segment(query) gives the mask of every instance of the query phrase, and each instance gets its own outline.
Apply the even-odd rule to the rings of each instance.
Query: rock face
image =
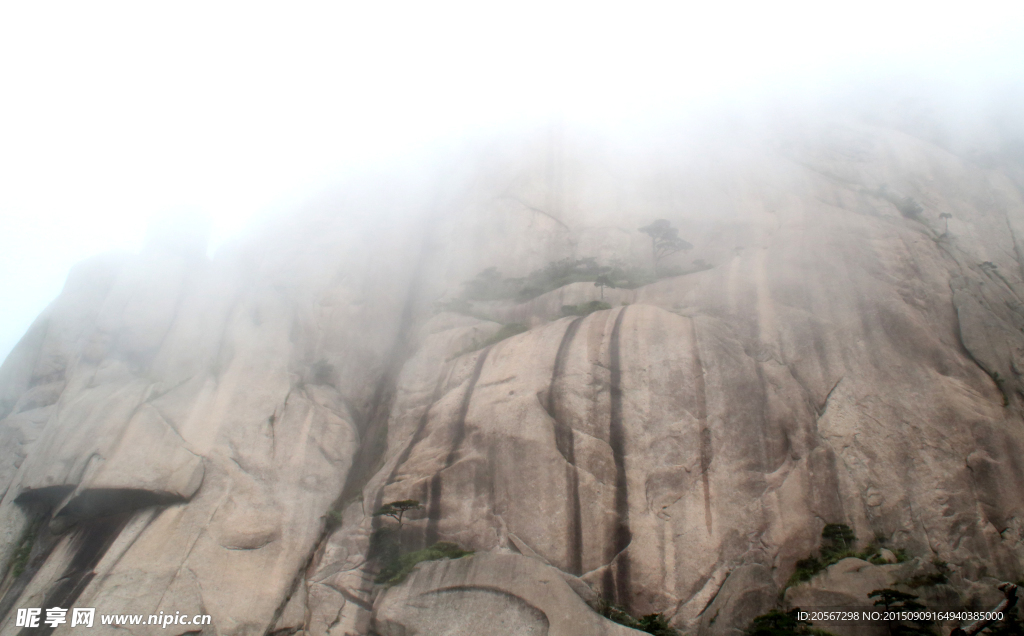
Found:
[[[1024,308],[1023,172],[1012,156],[996,153],[980,161],[882,125],[844,122],[793,130],[747,131],[681,152],[556,135],[452,159],[441,174],[404,174],[348,186],[211,261],[190,242],[153,243],[138,256],[112,256],[83,263],[0,369],[3,580],[0,634],[16,633],[16,607],[96,607],[99,614],[210,614],[204,633],[414,634],[418,633],[631,634],[588,608],[600,596],[638,615],[660,613],[689,634],[739,634],[753,617],[775,607],[797,561],[815,552],[825,523],[845,523],[864,543],[878,536],[922,563],[941,558],[954,573],[939,599],[962,606],[986,602],[993,583],[1024,575]],[[453,304],[464,283],[489,266],[517,278],[567,257],[653,270],[650,239],[635,228],[667,218],[694,247],[656,264],[678,274],[627,290],[576,282],[529,299]],[[408,550],[447,540],[477,551],[471,558],[420,564],[405,584],[378,586],[371,537],[389,522],[371,514],[385,502],[420,500],[396,536]],[[880,582],[900,586],[905,566],[846,562],[786,594],[788,604],[871,603],[850,593]],[[610,308],[567,318],[561,308],[602,299]],[[492,343],[510,321],[530,329]],[[167,631],[141,624],[133,632]]]
[[[470,636],[482,633],[519,634],[534,636],[637,636],[642,633],[604,619],[590,610],[556,570],[534,559],[514,554],[482,554],[455,560],[443,560],[420,565],[407,582],[379,595],[374,605],[374,629],[382,636],[401,636],[412,633]]]

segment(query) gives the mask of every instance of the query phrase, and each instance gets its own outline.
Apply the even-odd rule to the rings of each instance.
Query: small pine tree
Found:
[[[823,543],[821,549],[821,555],[824,560],[836,560],[852,550],[856,537],[851,528],[844,524],[827,524],[824,528],[822,532]]]
[[[874,606],[883,606],[886,611],[905,612],[919,612],[927,608],[917,601],[917,596],[889,588],[884,589],[875,590],[868,594],[869,598],[875,599]],[[930,627],[934,621],[924,620],[915,621],[890,621],[889,626],[889,633],[893,636],[934,636]]]
[[[945,224],[944,229],[944,235],[948,233],[948,222],[952,217],[952,215],[948,213],[940,213],[939,218],[944,220]]]
[[[642,232],[650,236],[652,241],[652,252],[656,272],[662,258],[678,251],[692,249],[693,245],[678,237],[678,229],[672,227],[670,222],[665,219],[657,219],[649,225],[638,229]]]
[[[418,500],[403,500],[385,504],[372,515],[375,516],[389,516],[394,518],[398,523],[400,529],[403,522],[403,517],[406,512],[423,509],[423,507]]]

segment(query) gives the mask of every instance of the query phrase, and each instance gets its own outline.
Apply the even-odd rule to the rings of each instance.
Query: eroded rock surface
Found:
[[[945,560],[953,573],[942,598],[965,605],[983,603],[991,583],[1024,575],[1024,441],[1022,380],[1024,275],[1017,238],[1024,229],[1024,199],[1014,158],[997,155],[982,163],[885,126],[847,122],[736,136],[682,151],[627,148],[584,138],[510,143],[433,176],[399,175],[349,186],[210,261],[196,245],[152,244],[138,256],[105,257],[83,264],[0,369],[0,473],[5,489],[0,509],[4,564],[1,634],[16,633],[14,607],[95,606],[98,612],[211,614],[209,633],[347,635],[433,633],[443,623],[465,631],[505,621],[508,633],[626,633],[586,608],[598,595],[641,615],[660,612],[687,633],[738,635],[753,617],[775,607],[797,561],[815,552],[825,523],[847,523],[864,543],[878,536],[922,563]],[[605,289],[580,281],[529,299],[489,300],[450,311],[464,283],[489,266],[515,278],[567,257],[652,269],[651,242],[637,227],[666,217],[694,247],[657,264],[683,272],[634,289]],[[371,515],[383,503],[402,499],[424,502],[401,526],[401,545],[414,550],[443,539],[477,551],[468,559],[422,564],[408,582],[385,591],[373,582],[380,564],[370,556],[372,534],[390,521]],[[845,604],[908,566],[841,563],[785,595],[789,603],[817,603],[841,587]],[[602,300],[611,308],[562,318],[562,307]],[[530,330],[494,343],[505,322]]]
[[[601,617],[591,610],[554,569],[534,559],[513,554],[486,553],[455,560],[443,560],[420,564],[405,583],[380,593],[374,605],[374,630],[382,636],[404,636],[408,634],[448,634],[452,636],[470,636],[484,632],[538,636],[629,636],[643,633],[619,625]]]

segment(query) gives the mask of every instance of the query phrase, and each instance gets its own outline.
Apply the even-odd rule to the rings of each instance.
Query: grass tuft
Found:
[[[429,561],[445,559],[454,559],[473,554],[473,551],[462,550],[457,544],[447,542],[439,542],[427,548],[402,555],[386,560],[374,583],[382,584],[389,587],[401,583],[418,563]]]

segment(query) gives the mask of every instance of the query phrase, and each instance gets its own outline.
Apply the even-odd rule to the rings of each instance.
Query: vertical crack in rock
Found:
[[[414,347],[415,312],[421,301],[424,274],[429,256],[429,239],[421,243],[412,279],[405,297],[394,342],[388,354],[383,372],[376,385],[372,398],[363,418],[357,418],[357,427],[360,437],[360,444],[354,458],[341,493],[336,501],[336,507],[356,497],[374,474],[379,470],[386,454],[388,426],[400,374]],[[437,215],[436,211],[428,217],[427,227],[434,227],[433,222]]]
[[[992,371],[976,356],[975,352],[968,347],[964,335],[963,320],[961,314],[961,307],[958,301],[958,292],[951,278],[949,285],[954,312],[953,313],[956,320],[955,334],[957,338],[962,352],[984,373],[990,378],[993,384],[1003,397],[1004,402],[1004,406],[1010,404],[1010,397],[1002,383],[996,381],[996,377]],[[960,270],[960,279],[965,278],[963,274],[963,267],[957,263]]]
[[[445,460],[444,466],[433,475],[430,484],[427,515],[428,521],[425,534],[425,545],[431,545],[438,541],[438,525],[441,514],[441,503],[443,487],[442,478],[443,471],[452,466],[456,459],[465,436],[465,422],[473,392],[489,353],[490,346],[479,355],[462,401],[454,424],[455,430],[450,450]]]
[[[422,414],[412,437],[395,462],[383,485],[378,489],[374,500],[373,511],[379,510],[382,505],[385,487],[393,483],[399,471],[408,459],[416,445],[422,440],[432,410],[437,401],[441,396],[442,388],[446,379],[445,374],[440,374],[437,381],[429,404]],[[373,517],[372,526],[374,531],[379,529],[381,524],[380,517]]]
[[[372,509],[377,510],[381,507],[384,494],[384,486],[393,483],[396,475],[410,455],[412,450],[422,438],[431,410],[440,396],[445,377],[442,375],[438,380],[430,403],[424,412],[410,441],[402,452],[382,487],[378,488]],[[288,593],[280,603],[268,625],[265,636],[274,633],[270,631],[283,614],[288,603],[324,549],[334,529],[325,523],[318,539],[303,565],[293,579]],[[364,480],[353,482],[350,476],[342,493],[331,507],[336,510],[344,508],[344,504],[357,494],[365,485]],[[367,611],[371,608],[364,607],[364,603],[354,601],[357,597],[336,588],[332,588]],[[372,532],[381,528],[381,518],[372,516],[371,526]],[[368,558],[374,558],[372,547]],[[332,626],[337,624],[341,618],[336,618]]]
[[[578,576],[582,573],[582,518],[579,488],[579,476],[576,464],[573,429],[559,417],[557,383],[564,370],[566,357],[573,339],[583,319],[578,318],[569,324],[564,334],[555,358],[547,399],[547,410],[554,423],[555,442],[557,449],[566,461],[566,479],[570,510],[567,516],[568,536],[566,561],[571,574]]]
[[[423,287],[422,280],[429,254],[429,239],[421,243],[413,275],[404,301],[394,342],[387,356],[383,372],[377,382],[368,407],[363,413],[350,409],[359,434],[359,445],[355,452],[341,492],[330,506],[330,510],[343,510],[346,503],[356,498],[373,475],[380,469],[386,455],[388,426],[400,373],[409,357],[412,347],[415,311],[420,302],[420,291]],[[325,547],[333,529],[328,523],[322,523],[320,533],[303,563],[294,576],[288,594],[281,600],[264,632],[268,635],[283,613],[292,595]],[[437,214],[428,215],[427,227],[432,227]],[[377,510],[382,489],[377,494]],[[378,528],[376,517],[373,523],[374,530]]]
[[[1009,219],[1009,212],[1004,207],[1004,219],[1008,229],[1010,237],[1014,247],[1014,259],[1017,263],[1019,272],[1018,272],[1022,279],[1024,279],[1024,258],[1022,258],[1020,243],[1011,223]],[[1024,190],[1017,186],[1018,190],[1021,190],[1022,199],[1024,197]]]
[[[616,318],[611,335],[609,348],[610,362],[610,402],[609,443],[611,447],[616,471],[614,504],[616,515],[616,520],[609,552],[609,566],[604,575],[603,590],[606,597],[613,594],[615,602],[629,609],[631,597],[630,593],[631,577],[629,556],[626,551],[632,539],[629,524],[628,489],[625,463],[624,442],[620,343],[621,335],[621,325],[627,309],[623,307]],[[614,575],[612,566],[615,560]]]
[[[696,396],[697,416],[699,423],[701,476],[703,490],[705,521],[708,535],[712,534],[713,524],[710,497],[709,472],[710,464],[713,457],[710,430],[707,425],[707,415],[706,392],[703,367],[701,359],[696,324],[691,318],[694,368],[693,372]]]

